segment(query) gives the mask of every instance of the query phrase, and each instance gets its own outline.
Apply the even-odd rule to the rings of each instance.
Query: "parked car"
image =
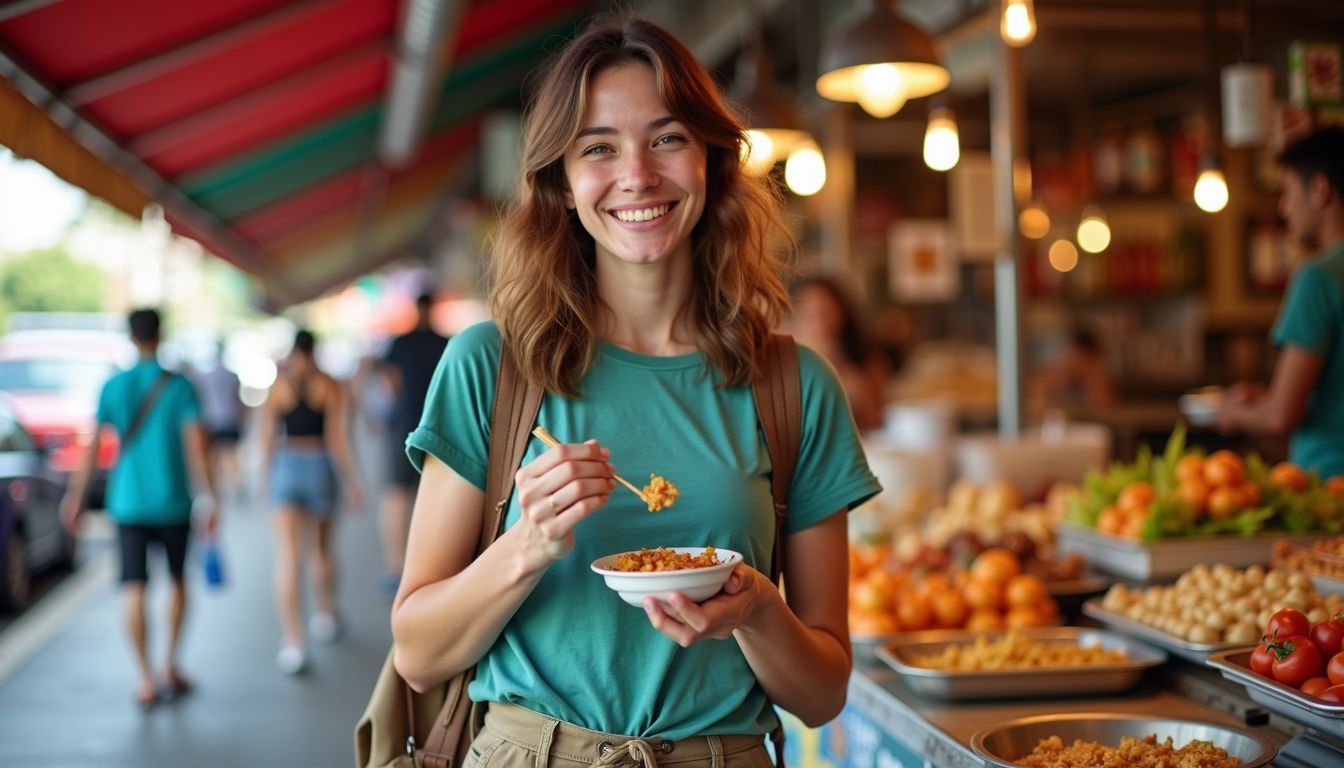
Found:
[[[98,396],[103,382],[135,360],[135,349],[124,334],[102,331],[41,329],[12,332],[0,339],[0,391],[8,394],[10,403],[20,422],[36,441],[52,469],[68,476],[80,465],[92,441]],[[118,443],[114,430],[103,429],[96,469],[90,483],[90,505],[97,508],[102,505],[108,470],[116,459]]]
[[[59,518],[59,505],[65,489],[64,477],[50,468],[32,436],[19,423],[7,397],[0,397],[0,576],[0,612],[22,609],[29,602],[33,575],[49,566],[73,566],[77,540],[63,527]]]

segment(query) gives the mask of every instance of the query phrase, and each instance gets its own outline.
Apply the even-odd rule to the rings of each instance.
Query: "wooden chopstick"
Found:
[[[552,436],[543,426],[536,426],[532,433],[550,447],[554,447],[560,444],[558,440]],[[645,497],[641,489],[640,489],[618,475],[613,475],[614,479],[623,485],[638,496],[646,505],[650,504],[649,500]]]

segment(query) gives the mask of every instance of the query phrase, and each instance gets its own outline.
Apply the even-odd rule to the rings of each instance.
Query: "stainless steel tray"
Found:
[[[1117,746],[1125,736],[1139,738],[1154,734],[1160,742],[1170,737],[1175,746],[1183,746],[1193,740],[1208,741],[1241,761],[1240,768],[1256,768],[1267,765],[1277,754],[1277,745],[1263,737],[1232,727],[1189,720],[1109,713],[1079,713],[1027,717],[1008,721],[977,732],[971,738],[971,749],[991,766],[1014,768],[1015,762],[1030,754],[1041,740],[1058,735],[1066,745],[1078,739],[1097,742],[1107,746]]]
[[[1105,609],[1100,599],[1091,599],[1083,603],[1082,611],[1085,615],[1097,620],[1107,626],[1133,636],[1164,650],[1200,664],[1204,664],[1209,654],[1230,649],[1241,649],[1249,647],[1247,643],[1194,643],[1143,623]]]
[[[1328,533],[1287,535],[1282,532],[1274,532],[1252,537],[1228,536],[1164,539],[1148,542],[1108,535],[1072,523],[1062,522],[1057,529],[1058,548],[1063,552],[1076,552],[1084,556],[1091,567],[1128,578],[1142,581],[1174,578],[1200,563],[1223,563],[1239,568],[1270,562],[1274,541],[1285,539],[1295,544],[1302,544],[1329,537]]]
[[[1297,690],[1255,673],[1249,666],[1250,650],[1242,649],[1211,654],[1206,663],[1220,671],[1225,678],[1244,685],[1251,699],[1267,709],[1292,720],[1337,737],[1344,737],[1344,705],[1334,705],[1314,699]]]
[[[1166,653],[1116,633],[1091,628],[1060,627],[1018,630],[1023,637],[1036,641],[1096,645],[1123,652],[1130,658],[1127,662],[1093,666],[992,671],[960,671],[938,670],[914,665],[914,655],[935,654],[952,645],[970,645],[980,634],[960,631],[933,631],[906,634],[877,650],[878,657],[901,674],[908,687],[921,695],[950,700],[983,699],[1018,699],[1028,697],[1105,694],[1127,690],[1140,682],[1144,671],[1166,661]],[[982,633],[989,641],[1004,636],[1006,632]]]
[[[1097,575],[1086,575],[1078,579],[1051,581],[1044,581],[1048,593],[1056,599],[1092,595],[1106,590],[1113,583],[1112,579]]]

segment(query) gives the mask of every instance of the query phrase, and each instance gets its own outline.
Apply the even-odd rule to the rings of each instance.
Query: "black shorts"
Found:
[[[240,431],[236,428],[226,428],[210,430],[210,440],[213,445],[234,445],[238,443],[240,439]]]
[[[118,524],[118,535],[121,563],[121,583],[146,582],[148,577],[147,556],[151,542],[158,542],[166,556],[170,574],[175,581],[182,581],[184,575],[186,558],[191,530],[190,522],[174,525],[140,525]]]

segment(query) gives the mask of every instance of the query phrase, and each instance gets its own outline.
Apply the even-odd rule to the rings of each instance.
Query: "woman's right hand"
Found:
[[[530,564],[541,569],[572,552],[574,542],[573,528],[583,519],[606,504],[615,486],[613,465],[609,463],[610,451],[593,439],[581,444],[562,444],[549,449],[536,459],[519,469],[514,478],[522,513],[518,526]]]

